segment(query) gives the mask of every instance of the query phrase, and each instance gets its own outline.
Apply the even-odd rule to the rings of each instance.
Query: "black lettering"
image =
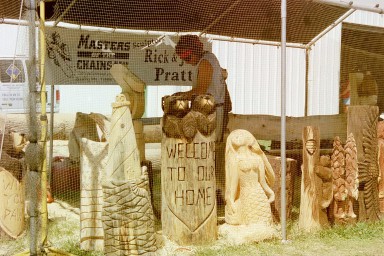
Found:
[[[159,81],[159,77],[164,74],[164,69],[162,68],[155,68],[156,70],[156,76],[155,81]]]
[[[96,49],[96,47],[95,40],[91,40],[89,46],[88,45],[89,49]]]
[[[88,49],[88,42],[90,35],[83,36],[85,35],[81,34],[80,37],[80,39],[78,45],[78,49],[81,49],[79,48],[84,47],[86,49]]]
[[[151,57],[152,55],[152,50],[148,49],[147,48],[145,54],[145,58],[144,62],[153,62]]]
[[[173,71],[171,80],[174,81],[179,81],[179,73],[178,72],[174,72]]]

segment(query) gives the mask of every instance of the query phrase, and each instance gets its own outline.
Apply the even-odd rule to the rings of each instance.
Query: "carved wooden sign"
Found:
[[[4,232],[8,235],[13,238],[17,238],[24,230],[25,221],[24,218],[25,203],[24,196],[24,188],[22,184],[9,172],[0,166],[0,231]]]
[[[213,130],[203,135],[198,128],[191,133],[182,133],[175,137],[169,137],[169,133],[165,131],[162,141],[161,158],[161,165],[162,173],[161,177],[162,189],[162,219],[163,233],[172,240],[182,244],[197,244],[206,243],[216,239],[217,235],[216,194],[215,161],[215,131]],[[196,124],[199,120],[192,118],[187,122]],[[183,118],[168,113],[167,118],[171,116],[176,119]],[[184,116],[187,117],[195,114],[193,110]],[[196,127],[192,125],[187,127]]]

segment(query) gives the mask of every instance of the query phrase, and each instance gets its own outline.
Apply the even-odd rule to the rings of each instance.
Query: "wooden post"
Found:
[[[82,250],[93,251],[103,251],[104,247],[104,233],[102,219],[103,193],[101,184],[102,180],[102,173],[105,167],[108,153],[108,144],[105,142],[95,142],[86,138],[82,138],[80,142],[81,184],[80,211],[80,246]]]
[[[363,105],[361,106],[350,106],[348,109],[348,119],[347,130],[348,134],[353,134],[356,142],[357,151],[359,187],[358,204],[358,221],[376,221],[380,219],[378,182],[379,174],[378,159],[377,124],[379,114],[379,110],[377,106],[371,106]]]
[[[168,114],[163,117],[162,124],[164,133],[163,133],[161,153],[161,173],[162,195],[162,227],[163,233],[171,240],[183,245],[200,244],[208,243],[217,239],[217,218],[215,164],[215,129],[211,129],[215,124],[215,111],[212,114],[206,115],[196,111],[191,111],[185,115],[185,110],[175,111],[169,111],[174,105],[165,104],[164,112]]]
[[[308,126],[303,129],[303,163],[302,170],[301,193],[300,211],[299,220],[299,227],[305,231],[313,231],[321,229],[326,226],[329,226],[326,210],[325,208],[329,206],[331,199],[332,191],[327,192],[328,190],[323,188],[323,185],[331,184],[331,169],[328,170],[323,168],[317,169],[320,165],[319,161],[320,157],[320,135],[317,127]],[[328,194],[323,194],[324,191]]]
[[[0,166],[0,191],[1,189],[0,198],[0,237],[6,235],[13,238],[17,238],[24,231],[25,225],[25,219],[24,214],[25,210],[24,189],[24,185],[9,172]]]

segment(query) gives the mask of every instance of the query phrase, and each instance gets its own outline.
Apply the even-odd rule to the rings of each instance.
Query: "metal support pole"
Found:
[[[281,3],[281,57],[281,220],[282,240],[283,244],[287,239],[286,230],[286,23],[287,17],[286,4],[286,0],[282,0]]]
[[[40,0],[40,73],[41,95],[41,113],[40,117],[41,127],[41,137],[40,141],[43,151],[42,161],[41,180],[41,245],[40,243],[41,248],[46,247],[47,237],[48,218],[47,205],[47,169],[46,148],[47,126],[46,103],[46,98],[45,67],[45,51],[46,47],[45,34],[45,2]]]

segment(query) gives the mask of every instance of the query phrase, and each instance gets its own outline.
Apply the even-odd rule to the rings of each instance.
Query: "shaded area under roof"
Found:
[[[60,17],[63,22],[92,26],[144,30],[179,32],[201,32],[232,37],[271,41],[280,41],[281,27],[280,0],[182,0],[132,0],[128,1],[100,0],[87,1],[83,0],[57,0],[52,21]],[[345,13],[349,9],[316,3],[309,0],[287,0],[287,42],[294,43],[307,43]],[[13,1],[11,5],[8,1],[0,0],[0,18],[18,18],[20,1]],[[70,6],[73,1],[74,5]]]

